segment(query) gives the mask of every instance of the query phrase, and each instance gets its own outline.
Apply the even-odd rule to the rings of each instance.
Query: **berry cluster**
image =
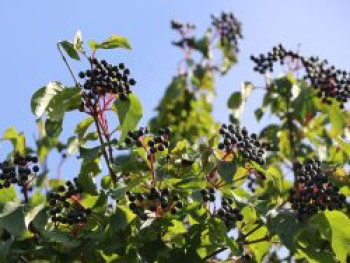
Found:
[[[0,180],[3,180],[0,184],[0,189],[7,188],[11,186],[11,184],[16,184],[21,187],[21,190],[23,193],[28,190],[30,190],[33,188],[29,185],[30,181],[29,178],[30,176],[39,172],[38,159],[36,156],[27,155],[23,156],[16,152],[13,159],[13,163],[8,161],[0,162]]]
[[[133,193],[129,191],[126,194],[130,202],[129,205],[130,210],[132,210],[134,214],[138,215],[143,222],[148,219],[150,213],[152,212],[156,214],[156,216],[162,216],[164,213],[169,212],[174,215],[178,213],[178,210],[183,208],[183,203],[180,199],[179,194],[175,193],[171,193],[168,188],[163,188],[165,189],[160,190],[153,186],[148,193]]]
[[[230,229],[235,227],[237,222],[237,221],[241,221],[243,220],[243,216],[238,208],[234,208],[231,206],[233,202],[234,201],[230,198],[224,198],[221,203],[222,207],[221,208],[217,210],[216,215],[225,223],[226,227]]]
[[[239,51],[238,44],[239,39],[243,39],[242,31],[241,22],[239,22],[237,18],[233,15],[233,13],[222,12],[220,16],[216,18],[213,14],[212,17],[212,25],[215,27],[219,34],[221,43],[227,43],[235,47],[235,51],[237,52]]]
[[[201,193],[203,202],[215,202],[216,199],[215,194],[215,190],[214,188],[211,188],[207,189],[203,189],[199,192]]]
[[[340,108],[344,108],[344,103],[346,103],[350,97],[350,72],[338,69],[336,69],[334,65],[329,65],[327,60],[321,60],[317,57],[304,57],[295,52],[286,49],[281,45],[280,45],[274,47],[267,55],[261,54],[257,57],[251,56],[252,60],[255,64],[254,70],[264,75],[268,71],[272,72],[274,63],[279,61],[281,65],[290,60],[295,65],[295,69],[304,68],[306,74],[304,79],[308,79],[312,85],[318,92],[317,96],[322,99],[322,103],[332,104],[332,98],[336,99],[339,102]]]
[[[125,143],[130,146],[135,145],[138,147],[143,147],[147,149],[148,149],[149,153],[154,154],[158,151],[163,151],[167,148],[169,147],[169,143],[168,138],[172,131],[168,128],[160,129],[159,128],[158,135],[152,137],[149,132],[148,128],[146,127],[142,127],[137,130],[133,131],[131,129],[128,133],[128,137],[125,139]],[[147,136],[147,141],[146,139]]]
[[[257,138],[257,135],[253,133],[249,136],[248,132],[246,128],[242,128],[238,126],[222,124],[222,125],[219,131],[223,137],[223,141],[219,143],[218,149],[225,150],[227,154],[231,153],[235,150],[238,150],[242,155],[244,159],[251,160],[256,162],[261,165],[265,165],[266,161],[264,157],[265,152],[261,144]]]
[[[104,60],[99,61],[94,57],[91,61],[91,69],[85,71],[79,72],[79,77],[85,80],[85,83],[83,84],[84,94],[84,100],[81,107],[83,111],[85,107],[89,108],[89,107],[98,103],[100,97],[103,97],[107,94],[114,95],[118,95],[121,100],[126,101],[128,98],[128,96],[131,92],[131,86],[135,85],[136,81],[132,78],[129,77],[130,71],[122,62],[117,66],[110,64]]]
[[[339,209],[343,207],[346,201],[345,195],[339,193],[339,187],[335,186],[332,182],[329,182],[327,175],[322,171],[320,162],[312,159],[308,159],[305,164],[297,163],[294,164],[294,168],[296,176],[294,186],[290,191],[289,202],[291,202],[293,209],[297,211],[297,220],[302,221],[321,210],[330,210]]]
[[[83,224],[87,223],[88,217],[91,213],[91,209],[84,207],[80,202],[80,195],[83,191],[77,182],[77,178],[74,178],[73,182],[71,181],[67,181],[65,186],[63,185],[58,187],[56,191],[50,192],[48,195],[50,208],[49,213],[51,217],[52,222],[65,224],[72,225],[79,224]]]

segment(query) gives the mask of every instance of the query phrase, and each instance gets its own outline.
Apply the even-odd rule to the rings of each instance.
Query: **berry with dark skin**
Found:
[[[249,136],[248,131],[243,127],[238,126],[231,124],[227,125],[223,123],[219,131],[222,137],[222,140],[217,147],[221,150],[226,152],[226,154],[235,153],[240,153],[246,161],[250,160],[255,162],[261,165],[266,165],[265,154],[265,150],[261,146],[254,133],[253,136]]]
[[[258,56],[251,56],[251,60],[255,63],[254,70],[262,74],[274,71],[274,66],[278,61],[282,66],[287,61],[293,61],[299,68],[303,68],[305,71],[305,78],[317,92],[317,96],[321,101],[322,103],[330,105],[336,100],[342,110],[345,104],[350,98],[350,72],[338,69],[329,64],[327,60],[322,60],[317,57],[306,57],[302,56],[297,52],[285,49],[281,44],[272,48],[272,50],[266,54],[261,54]],[[288,91],[290,95],[290,91]]]
[[[168,212],[171,214],[177,214],[180,210],[184,208],[184,202],[181,201],[179,194],[171,192],[168,188],[158,189],[157,187],[153,187],[145,192],[141,193],[133,193],[129,191],[126,194],[127,198],[130,202],[128,207],[139,217],[141,221],[145,221],[150,216],[143,212],[148,210],[153,213],[156,213],[158,217]]]
[[[92,212],[90,208],[84,207],[80,202],[80,197],[81,187],[79,186],[77,178],[74,178],[73,181],[66,181],[66,186],[62,185],[57,188],[57,191],[50,192],[48,195],[50,210],[51,220],[57,224],[67,224],[71,225],[78,224],[87,224],[88,218]]]
[[[35,173],[39,172],[38,158],[29,154],[23,156],[17,152],[16,152],[12,158],[8,161],[0,162],[0,189],[8,188],[12,185],[10,184],[17,185],[21,188],[20,191],[24,194],[26,199],[28,196],[28,192],[33,190],[32,186],[33,180],[31,180],[35,174]]]
[[[203,202],[214,202],[216,198],[215,197],[215,190],[214,188],[211,188],[207,189],[203,189],[199,192],[201,193]]]
[[[221,202],[222,207],[216,211],[216,216],[222,220],[225,224],[228,229],[229,230],[236,227],[236,223],[241,221],[243,220],[243,216],[238,208],[234,208],[230,205],[232,204],[231,199],[227,198],[223,198]]]
[[[117,66],[110,64],[105,60],[97,61],[99,60],[95,58],[90,60],[92,69],[85,70],[79,73],[79,77],[85,82],[81,85],[82,89],[82,102],[81,111],[91,111],[91,106],[98,104],[101,98],[104,98],[114,96],[122,101],[127,101],[129,96],[132,92],[130,88],[136,84],[136,81],[130,75],[130,69],[125,67],[124,63],[121,63]]]
[[[230,12],[230,13],[226,12],[222,12],[220,16],[216,17],[217,16],[212,15],[212,23],[213,25],[216,29],[219,34],[221,43],[221,45],[225,45],[226,43],[234,47],[235,51],[235,52],[239,52],[238,43],[239,45],[239,40],[243,38],[241,22]]]
[[[299,221],[304,221],[319,211],[341,209],[345,206],[346,202],[345,196],[339,192],[339,188],[329,181],[326,174],[323,170],[320,162],[312,159],[308,159],[303,163],[295,163],[293,167],[295,171],[296,177],[294,184],[294,187],[289,190],[289,201],[291,204],[293,210],[296,210],[296,216]]]
[[[142,127],[137,130],[132,130],[128,131],[125,141],[128,147],[136,146],[137,147],[143,148],[147,151],[149,160],[154,153],[155,155],[158,151],[161,152],[167,148],[169,148],[169,143],[168,138],[171,133],[170,128],[166,127],[164,129],[160,129],[157,134],[153,135],[149,133],[148,127]]]

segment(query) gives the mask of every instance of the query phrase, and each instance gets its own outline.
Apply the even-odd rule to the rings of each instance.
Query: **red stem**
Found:
[[[28,204],[29,203],[28,190],[28,181],[26,181],[23,188],[23,191],[25,202],[26,203]]]
[[[150,161],[151,169],[152,181],[152,185],[155,185],[155,176],[154,161],[154,155],[152,154],[150,154]]]

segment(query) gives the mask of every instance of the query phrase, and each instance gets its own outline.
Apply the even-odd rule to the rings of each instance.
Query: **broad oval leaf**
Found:
[[[46,134],[50,137],[58,137],[61,133],[63,129],[62,126],[62,120],[60,121],[52,121],[51,119],[47,119],[45,122],[45,128]]]
[[[94,41],[90,41],[89,44],[92,50],[103,49],[109,49],[122,48],[130,50],[131,48],[131,46],[127,38],[123,37],[124,36],[112,35],[111,37],[101,43],[99,43]]]
[[[75,46],[72,42],[64,40],[65,41],[60,41],[58,44],[62,47],[69,56],[71,58],[76,60],[80,60],[79,54],[75,48]]]
[[[42,117],[54,96],[60,91],[64,89],[64,87],[61,83],[57,82],[51,82],[45,87],[43,87],[36,91],[32,97],[31,102],[31,109],[33,113],[38,118]]]
[[[120,139],[121,143],[126,137],[128,131],[134,129],[142,118],[143,114],[142,106],[137,96],[133,94],[130,94],[128,99],[127,101],[123,101],[119,99],[114,102],[114,105],[118,115],[119,121],[119,128],[121,132],[121,135]]]
[[[321,232],[331,243],[332,248],[337,257],[340,262],[346,262],[347,256],[350,256],[350,219],[343,213],[339,211],[325,211],[325,214],[320,214],[314,217],[312,221],[313,223],[318,225]]]

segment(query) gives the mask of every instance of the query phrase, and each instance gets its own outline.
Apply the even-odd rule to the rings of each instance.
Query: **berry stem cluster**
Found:
[[[142,147],[146,152],[148,160],[150,164],[151,174],[151,181],[153,186],[155,186],[156,179],[155,168],[154,163],[155,165],[155,155],[158,151],[162,152],[169,147],[169,141],[168,141],[171,131],[169,127],[159,129],[158,135],[154,136],[151,135],[147,127],[142,127],[135,131],[131,130],[128,132],[128,136],[125,140],[125,143],[130,147],[134,146],[138,147]]]
[[[317,96],[321,99],[323,103],[332,104],[332,99],[335,99],[339,103],[339,107],[343,109],[345,103],[350,99],[350,72],[338,69],[334,66],[329,64],[327,60],[322,60],[318,57],[304,57],[293,51],[285,49],[281,44],[273,48],[267,55],[261,54],[258,56],[251,56],[251,59],[255,64],[254,70],[264,75],[268,71],[273,72],[274,63],[278,62],[282,65],[287,62],[289,65],[289,70],[294,72],[304,68],[305,74],[304,78],[310,81],[311,85],[317,92]]]
[[[12,184],[16,184],[20,187],[22,192],[24,196],[24,202],[27,203],[29,202],[29,197],[28,192],[32,190],[32,186],[31,184],[36,177],[37,173],[39,172],[38,159],[36,156],[27,155],[23,156],[17,152],[13,155],[13,160],[9,161],[0,162],[0,180],[2,180],[0,183],[0,189],[9,188]]]

